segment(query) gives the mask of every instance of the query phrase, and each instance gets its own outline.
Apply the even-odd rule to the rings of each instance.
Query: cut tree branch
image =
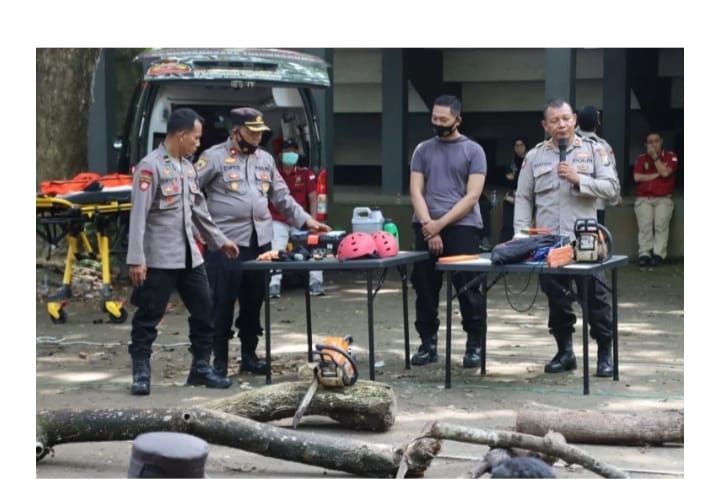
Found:
[[[102,409],[85,410],[71,409],[41,410],[36,415],[36,461],[40,460],[50,452],[55,445],[67,443],[124,440],[132,440],[141,433],[157,431],[171,431],[188,433],[213,444],[235,448],[262,455],[346,472],[367,477],[391,477],[396,476],[405,448],[357,441],[345,438],[341,439],[279,428],[222,412],[200,408],[170,408],[166,409]],[[439,448],[439,444],[433,447],[414,447],[411,451],[407,475],[422,476]],[[428,438],[426,442],[434,441]]]
[[[492,431],[434,422],[427,427],[423,436],[441,440],[448,439],[456,441],[483,444],[493,447],[508,448],[520,448],[539,452],[559,458],[568,463],[575,463],[606,478],[629,478],[628,474],[615,466],[603,463],[595,459],[584,451],[571,445],[564,444],[550,438],[544,438],[515,432],[503,431]]]

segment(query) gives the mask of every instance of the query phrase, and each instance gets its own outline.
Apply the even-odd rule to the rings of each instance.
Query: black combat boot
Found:
[[[131,388],[131,394],[136,395],[150,395],[150,379],[151,373],[149,356],[146,357],[133,357],[132,363],[133,369],[133,374],[132,376],[133,380]]]
[[[557,343],[558,351],[550,362],[545,365],[544,370],[545,373],[557,373],[565,371],[573,370],[577,368],[577,363],[575,355],[573,351],[572,338],[572,332],[567,332],[561,333],[556,330],[554,336]]]
[[[481,337],[479,333],[473,332],[469,332],[466,344],[466,351],[463,360],[463,368],[478,368],[481,364],[481,357],[482,353],[481,342]]]
[[[227,377],[228,369],[229,339],[225,338],[215,338],[213,342],[213,355],[214,353],[213,367],[216,373],[217,374],[223,377]]]
[[[417,351],[411,358],[411,364],[419,366],[424,365],[438,361],[437,348],[437,334],[433,334],[431,337],[421,338],[422,342]]]
[[[597,358],[597,368],[596,375],[599,377],[612,377],[614,368],[612,360],[611,341],[610,339],[596,341],[598,345]]]
[[[200,385],[204,385],[209,388],[227,388],[231,386],[232,380],[224,376],[219,375],[209,364],[209,351],[208,355],[196,356],[193,357],[192,365],[188,376],[186,384],[195,386]]]
[[[267,365],[265,360],[260,360],[257,356],[255,351],[259,341],[258,335],[246,335],[241,338],[241,359],[240,372],[248,372],[257,375],[265,375],[267,371]]]
[[[267,365],[265,360],[260,360],[257,356],[254,351],[247,353],[241,353],[241,360],[240,371],[249,372],[253,374],[260,375],[265,375],[267,370]]]

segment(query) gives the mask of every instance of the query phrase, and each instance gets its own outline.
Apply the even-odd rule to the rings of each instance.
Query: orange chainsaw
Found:
[[[293,418],[292,425],[295,429],[320,386],[331,388],[340,388],[352,386],[357,380],[358,376],[357,365],[351,354],[350,345],[353,341],[351,334],[344,337],[327,337],[322,344],[316,344],[315,349],[312,353],[316,360],[310,364],[313,372],[312,381]]]

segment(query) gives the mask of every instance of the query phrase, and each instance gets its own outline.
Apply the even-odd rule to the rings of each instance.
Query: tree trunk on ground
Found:
[[[368,443],[344,438],[330,437],[275,427],[225,413],[199,408],[172,408],[168,409],[119,409],[87,410],[65,409],[39,411],[36,416],[36,461],[42,459],[56,445],[66,443],[123,440],[131,440],[142,433],[157,431],[173,431],[191,434],[213,444],[236,448],[270,457],[312,465],[368,477],[386,477],[395,476],[404,454],[405,449],[389,445]],[[435,439],[425,439],[431,445],[425,448],[415,447],[409,459],[408,475],[421,476],[440,448]]]
[[[87,171],[87,134],[89,110],[92,100],[92,87],[100,49],[78,48],[38,48],[36,55],[36,188],[42,180],[70,178],[82,171]]]
[[[337,390],[320,387],[311,402],[304,415],[322,415],[330,417],[350,429],[377,431],[387,431],[394,423],[395,418],[396,400],[392,387],[386,384],[363,380],[358,380],[354,385]],[[277,420],[293,416],[310,385],[310,381],[279,383],[250,390],[225,398],[203,404],[204,409],[216,410],[262,422]]]
[[[666,411],[643,414],[615,413],[592,411],[577,411],[530,403],[518,412],[515,428],[517,432],[539,436],[543,436],[550,430],[561,433],[568,442],[577,443],[620,445],[659,445],[665,443],[684,443],[684,411]]]

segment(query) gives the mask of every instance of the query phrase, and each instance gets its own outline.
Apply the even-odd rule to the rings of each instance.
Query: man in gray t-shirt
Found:
[[[423,365],[437,361],[438,302],[443,279],[442,274],[434,269],[439,256],[477,254],[480,243],[480,230],[483,226],[478,201],[483,189],[487,167],[485,153],[480,145],[459,133],[458,128],[461,122],[461,103],[455,96],[442,95],[436,99],[432,111],[432,124],[437,136],[420,143],[413,153],[410,169],[410,193],[414,210],[413,223],[416,251],[428,250],[431,255],[430,260],[415,264],[411,278],[416,294],[416,327],[422,343],[410,362],[414,365]],[[480,290],[480,281],[471,285],[458,296],[463,328],[467,334],[466,352],[463,359],[463,366],[467,368],[479,367],[481,360],[481,343],[486,331],[486,297]],[[474,275],[469,273],[455,273],[452,284],[458,292],[473,279]]]

